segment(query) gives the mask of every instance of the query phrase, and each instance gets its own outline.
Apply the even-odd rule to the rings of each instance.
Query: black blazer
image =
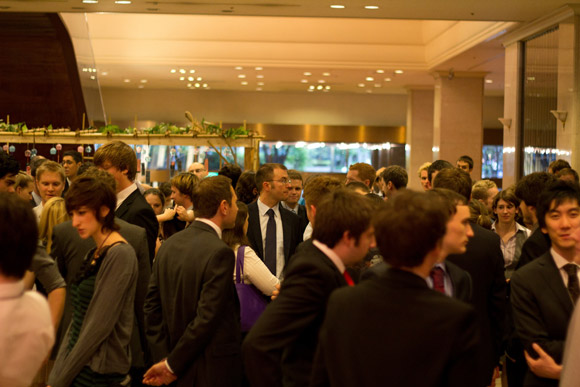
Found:
[[[298,211],[299,223],[301,240],[303,239],[302,237],[306,228],[309,223],[305,206],[299,204]]]
[[[540,227],[538,227],[523,244],[521,254],[516,266],[516,270],[544,254],[550,249],[551,245],[551,241],[548,235],[547,235],[542,232]]]
[[[159,222],[158,222],[154,212],[141,193],[138,188],[126,198],[115,212],[115,216],[124,220],[129,223],[139,226],[145,229],[147,236],[147,241],[150,260],[152,261],[155,256],[155,250],[159,227]]]
[[[428,288],[424,279],[410,272],[390,268],[379,277],[363,282],[354,287],[339,289],[332,294],[328,303],[326,317],[321,328],[312,377],[311,386],[362,387],[388,386],[407,387],[427,386],[458,387],[474,386],[474,377],[476,373],[479,339],[476,314],[471,306]]]
[[[332,261],[310,241],[306,241],[301,246],[300,250],[292,259],[288,266],[279,297],[271,303],[248,334],[243,344],[245,371],[252,387],[269,386],[302,387],[308,384],[319,331],[325,312],[327,299],[332,291],[347,284],[343,276]]]
[[[567,327],[573,311],[574,305],[550,252],[549,251],[514,273],[511,279],[511,301],[513,308],[513,318],[517,336],[521,341],[525,349],[529,352],[536,353],[531,348],[532,341],[539,344],[558,364],[562,363],[563,349],[567,331]],[[529,369],[523,382],[525,386],[558,386],[558,381],[536,377]]]
[[[470,303],[472,299],[472,282],[471,277],[468,272],[467,272],[451,262],[444,262],[453,287],[453,297],[461,301]],[[381,262],[364,271],[361,276],[361,280],[373,279],[382,276],[387,272],[389,266],[386,262]]]
[[[134,249],[138,260],[138,276],[135,297],[135,322],[131,342],[132,365],[138,367],[144,367],[149,360],[149,353],[145,336],[143,305],[151,272],[145,229],[116,218],[115,222],[120,226],[119,232]],[[69,220],[56,226],[53,231],[53,241],[51,254],[54,258],[63,277],[68,284],[72,283],[79,271],[86,255],[92,248],[96,247],[92,238],[82,239]],[[72,294],[67,291],[64,311],[57,335],[57,339],[54,347],[56,352],[60,346],[60,341],[64,336],[71,320],[72,314]]]
[[[146,333],[156,362],[165,358],[177,376],[177,386],[222,387],[238,386],[241,381],[241,364],[240,351],[241,335],[239,302],[233,280],[235,257],[233,250],[221,241],[212,226],[195,220],[191,226],[175,234],[163,243],[154,262],[153,271],[145,304]]]
[[[493,371],[504,351],[504,337],[506,322],[506,282],[504,272],[504,261],[500,246],[500,239],[498,235],[475,224],[471,224],[474,234],[467,244],[466,252],[460,255],[448,255],[446,262],[452,262],[470,274],[473,285],[473,295],[471,303],[474,307],[477,313],[481,331],[482,344],[481,351],[481,378],[478,383],[471,384],[475,386],[486,386],[490,384]]]
[[[284,251],[285,263],[288,264],[289,259],[294,253],[299,243],[302,242],[302,235],[300,232],[300,221],[298,216],[291,211],[287,210],[278,204],[283,227],[284,245]],[[261,230],[260,220],[257,202],[258,201],[248,204],[248,222],[249,222],[247,234],[248,239],[252,248],[256,253],[260,259],[264,260],[263,247],[263,240]]]

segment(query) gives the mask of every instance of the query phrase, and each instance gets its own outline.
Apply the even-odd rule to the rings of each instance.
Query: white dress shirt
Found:
[[[280,214],[279,205],[276,205],[271,208],[274,212],[274,217],[276,224],[276,277],[280,278],[285,264],[284,247],[283,225]],[[264,253],[266,249],[266,239],[267,225],[269,218],[267,212],[270,208],[262,202],[259,197],[257,201],[260,222],[263,247]]]
[[[137,185],[134,183],[128,187],[117,193],[117,203],[116,210],[120,207],[123,202],[136,190],[138,189]]]

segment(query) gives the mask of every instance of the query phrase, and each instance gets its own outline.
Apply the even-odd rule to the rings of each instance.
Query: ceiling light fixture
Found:
[[[185,69],[180,69],[179,71],[181,74],[185,74],[186,73]]]
[[[325,80],[318,80],[318,83],[325,83]]]
[[[189,78],[188,76],[188,81],[192,82],[193,80],[194,82],[195,78],[190,76]]]
[[[196,71],[192,69],[188,72],[190,72],[190,74],[196,73],[194,72]]]
[[[243,86],[248,85],[248,82],[247,81],[243,81],[242,83],[241,81],[241,85],[245,85]]]
[[[315,86],[314,85],[310,85],[309,88],[310,90],[314,90],[315,88]]]
[[[346,7],[343,5],[330,5],[330,8],[337,9],[343,9]]]
[[[202,77],[197,77],[196,81],[197,80],[198,81],[202,81]]]
[[[143,89],[144,87],[144,85],[139,85],[138,87],[139,89]]]
[[[86,4],[97,4],[98,2],[98,0],[83,0],[82,2]]]
[[[379,9],[379,6],[370,5],[368,6],[363,7],[366,9],[370,9],[374,10]]]
[[[200,86],[200,84],[199,83],[195,83],[194,87],[195,86],[197,88],[201,87]]]
[[[374,81],[374,78],[372,77],[366,77],[366,81],[370,82]]]
[[[263,86],[264,84],[264,82],[258,82],[257,85],[259,86]]]
[[[242,74],[239,74],[238,77],[239,78],[244,79],[242,78],[246,78],[246,75]]]
[[[129,0],[116,0],[115,3],[118,4],[127,5],[131,4],[131,1]]]
[[[382,87],[382,85],[377,83],[378,84],[374,84],[375,89],[376,88],[378,88]]]
[[[179,79],[180,81],[184,81],[185,79],[185,77],[180,77]]]
[[[97,78],[94,76],[90,76],[91,81],[92,80],[95,80]]]
[[[488,79],[484,81],[486,82],[485,83],[489,84],[493,83],[493,80],[489,79]]]
[[[302,78],[301,83],[308,83],[308,80],[307,79],[303,79]]]
[[[262,88],[261,87],[257,87],[256,90],[257,91],[262,91]]]
[[[394,73],[397,74],[402,74],[405,72],[402,70],[395,70]]]
[[[124,83],[129,83],[130,81],[130,79],[124,79]]]
[[[387,82],[391,82],[391,78],[385,78],[384,81]]]
[[[171,68],[170,73],[175,73],[178,71],[176,69],[172,69]]]
[[[364,83],[360,83],[359,82],[358,87],[362,88],[366,86],[365,85]]]
[[[108,72],[104,71],[101,73],[103,76],[107,76],[108,74]]]
[[[384,70],[380,69],[376,70],[376,73],[381,74],[385,73],[384,72]]]
[[[310,76],[313,74],[310,72],[304,72],[303,75],[306,76]]]
[[[260,71],[264,69],[261,67],[255,67],[256,72],[257,71]]]
[[[243,70],[243,67],[239,66],[238,66],[234,68],[236,69],[234,70]]]
[[[147,83],[147,80],[145,79],[140,80],[141,83]]]
[[[207,88],[208,86],[207,82],[206,84],[205,82],[202,86],[202,87]]]
[[[188,86],[186,87],[192,87],[192,84],[190,83],[186,85]]]
[[[262,74],[255,76],[260,79],[263,79],[264,77],[264,75],[260,75]]]
[[[322,85],[318,85],[316,88],[319,90],[322,90],[323,88],[323,86]]]
[[[329,72],[325,72],[321,74],[324,76],[327,77],[331,75]]]

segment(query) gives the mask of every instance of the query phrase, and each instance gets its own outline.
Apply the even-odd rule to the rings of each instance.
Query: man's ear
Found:
[[[389,181],[387,184],[386,188],[388,189],[386,190],[392,190],[394,189],[394,185],[393,185],[392,181]]]
[[[527,208],[528,206],[528,210],[534,214],[534,216],[537,216],[536,206],[529,206],[528,204]]]

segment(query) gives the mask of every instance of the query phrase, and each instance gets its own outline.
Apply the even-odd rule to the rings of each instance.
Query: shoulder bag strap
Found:
[[[243,271],[244,261],[245,245],[241,245],[243,246],[239,246],[237,253],[236,260],[236,283],[242,283]]]

